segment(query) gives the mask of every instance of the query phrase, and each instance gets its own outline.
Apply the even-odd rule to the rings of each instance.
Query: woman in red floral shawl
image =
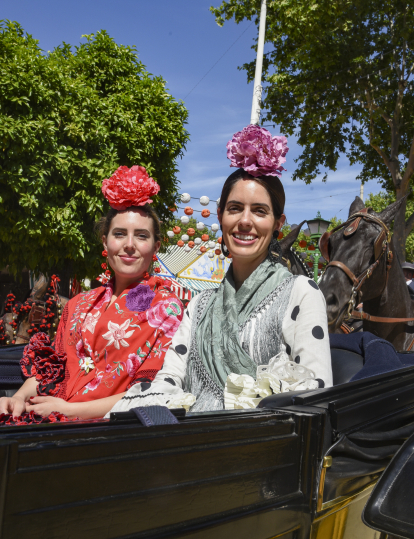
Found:
[[[14,419],[28,411],[46,417],[56,412],[70,418],[90,419],[104,416],[133,384],[151,382],[162,367],[165,353],[182,319],[184,307],[169,288],[170,282],[147,273],[160,246],[160,223],[150,204],[150,197],[159,191],[159,186],[147,174],[145,168],[136,166],[131,168],[120,167],[109,180],[104,180],[102,190],[112,207],[106,217],[101,220],[100,232],[109,263],[116,276],[110,280],[102,274],[103,286],[77,296],[66,304],[53,347],[45,333],[37,333],[26,346],[21,364],[24,374],[29,378],[12,398],[0,398],[0,413],[12,414]]]

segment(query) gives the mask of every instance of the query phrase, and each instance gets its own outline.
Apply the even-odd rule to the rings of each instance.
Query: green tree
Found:
[[[379,213],[385,209],[390,204],[396,201],[395,194],[383,191],[375,195],[371,193],[365,201],[365,206],[370,207]],[[412,231],[408,236],[406,240],[405,251],[405,260],[412,262],[414,262],[414,232]],[[407,200],[406,209],[406,220],[414,213],[414,199],[411,195]],[[391,227],[391,231],[395,231],[392,223]]]
[[[181,236],[187,233],[188,228],[192,228],[195,230],[195,234],[189,239],[193,240],[198,237],[200,238],[204,234],[209,234],[210,239],[214,240],[217,236],[215,232],[211,231],[211,229],[206,226],[201,230],[198,230],[196,226],[198,221],[194,218],[191,217],[188,224],[183,224],[180,219],[170,219],[167,227],[164,232],[164,236],[167,230],[172,230],[176,226],[180,227],[181,230],[179,234],[174,235],[174,237],[168,239],[168,245],[176,245],[181,238]]]
[[[73,49],[66,43],[45,55],[36,41],[15,22],[3,21],[0,25],[0,196],[0,267],[8,266],[15,273],[24,268],[45,272],[68,268],[79,278],[96,276],[100,271],[100,247],[94,234],[94,223],[109,208],[101,193],[102,181],[121,165],[142,165],[161,186],[161,192],[153,199],[161,220],[169,217],[168,207],[175,203],[177,187],[177,158],[182,155],[188,136],[185,126],[188,114],[182,102],[178,102],[166,91],[164,79],[149,74],[138,59],[136,48],[119,45],[104,31],[86,37],[86,42]]]
[[[356,179],[363,182],[373,179],[380,179],[384,188],[401,199],[409,192],[414,166],[414,133],[413,129],[414,95],[411,81],[414,67],[414,12],[410,0],[268,0],[266,38],[271,47],[264,59],[263,80],[265,84],[263,105],[265,109],[263,123],[270,122],[280,125],[281,131],[288,135],[297,135],[299,145],[303,148],[293,177],[309,183],[323,171],[335,171],[340,154],[346,154],[351,164],[362,164],[362,171]],[[234,17],[237,23],[255,18],[257,25],[261,0],[228,0],[212,10],[219,25]],[[396,249],[400,258],[404,257],[405,240],[414,226],[414,213],[405,216],[405,202],[394,224]],[[253,81],[255,62],[243,64],[249,81]]]

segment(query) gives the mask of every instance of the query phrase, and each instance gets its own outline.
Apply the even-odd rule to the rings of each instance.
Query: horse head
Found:
[[[326,299],[329,331],[334,332],[339,329],[343,320],[347,317],[350,303],[353,299],[356,305],[362,301],[364,302],[364,310],[367,302],[382,295],[387,285],[388,272],[392,262],[392,244],[388,230],[404,199],[394,202],[379,214],[369,208],[365,208],[363,201],[357,196],[349,209],[348,220],[331,231],[324,234],[320,241],[320,249],[322,254],[330,263],[327,267],[320,283],[320,287]]]

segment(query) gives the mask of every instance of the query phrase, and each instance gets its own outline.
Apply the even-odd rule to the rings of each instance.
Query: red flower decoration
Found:
[[[107,250],[103,250],[102,252],[102,256],[105,257],[109,256],[108,255],[108,254]]]
[[[159,185],[149,176],[145,168],[140,166],[134,166],[130,169],[125,166],[120,166],[110,178],[103,181],[102,190],[103,195],[107,198],[111,207],[117,210],[124,210],[131,206],[142,206],[153,201],[149,197],[156,195],[160,189]]]
[[[155,253],[152,258],[152,259],[154,262],[158,260],[157,256]]]

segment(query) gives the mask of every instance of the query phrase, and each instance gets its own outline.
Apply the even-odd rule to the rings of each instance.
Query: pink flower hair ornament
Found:
[[[286,160],[286,155],[289,149],[287,146],[287,139],[283,136],[272,136],[270,132],[263,128],[257,125],[249,125],[241,131],[234,134],[232,138],[227,144],[227,156],[231,163],[231,167],[243,168],[247,172],[254,177],[265,176],[276,176],[281,177],[281,172],[285,170],[282,165]]]
[[[102,192],[112,208],[121,211],[133,206],[142,206],[153,201],[149,198],[159,193],[160,187],[148,174],[144,167],[135,165],[130,168],[124,166],[120,166],[109,179],[103,179]]]

